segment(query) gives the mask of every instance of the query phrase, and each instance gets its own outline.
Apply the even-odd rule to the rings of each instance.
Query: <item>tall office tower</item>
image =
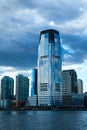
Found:
[[[8,99],[11,100],[14,98],[14,82],[13,78],[12,78],[8,76],[4,76],[1,80],[1,99],[4,100]]]
[[[77,80],[77,74],[76,74],[75,70],[63,70],[62,75],[62,94],[64,95],[68,95],[74,93],[78,93]]]
[[[38,50],[38,105],[42,105],[55,106],[59,105],[59,101],[60,103],[62,99],[61,92],[61,47],[59,33],[58,31],[51,29],[47,30],[45,30],[40,33],[40,38]]]
[[[31,89],[30,87],[31,94],[29,95],[31,96],[37,95],[37,69],[33,69],[31,73],[31,84],[30,82],[31,86],[30,84]]]
[[[24,106],[25,102],[26,102],[29,95],[29,81],[28,77],[26,77],[22,75],[18,75],[17,77],[16,75],[16,102],[17,104],[15,105],[19,106],[17,107]]]
[[[78,94],[82,94],[83,92],[83,81],[80,79],[76,80],[78,81]]]

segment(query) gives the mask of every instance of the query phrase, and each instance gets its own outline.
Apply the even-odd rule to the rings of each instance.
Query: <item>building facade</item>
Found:
[[[58,31],[51,29],[47,30],[41,31],[40,36],[40,38],[38,50],[38,105],[57,106],[61,101],[61,96],[62,98],[61,93],[61,47],[59,33]]]
[[[75,108],[83,108],[84,106],[84,94],[80,94],[74,93],[73,94],[67,95],[63,95],[63,99],[62,97],[63,103],[63,107],[67,107],[70,108],[68,107]]]
[[[29,97],[29,81],[28,77],[26,77],[22,75],[18,75],[17,77],[16,75],[16,104],[17,102],[16,106],[19,107],[24,106],[25,102],[26,102],[28,97]]]
[[[76,70],[64,70],[62,73],[62,94],[65,95],[69,95],[73,93],[78,93],[77,79],[77,75],[75,71]]]
[[[38,95],[37,94],[37,69],[33,69],[31,73],[31,78],[30,89],[31,93],[30,91],[30,96]]]
[[[13,100],[14,96],[14,82],[13,78],[12,78],[8,76],[4,76],[1,80],[1,99],[4,100],[9,100],[7,99],[12,100]]]
[[[82,94],[83,92],[83,81],[80,79],[76,80],[78,81],[78,94]]]

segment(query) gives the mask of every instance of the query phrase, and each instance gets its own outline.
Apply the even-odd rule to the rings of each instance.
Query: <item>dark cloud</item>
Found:
[[[65,49],[63,47],[63,60],[66,61],[66,59],[64,59],[64,55],[67,54],[65,55],[70,55],[71,57],[72,58],[67,58],[67,62],[70,62],[71,64],[74,63],[80,63],[84,62],[85,59],[87,59],[87,52],[86,54],[87,50],[87,40],[85,35],[81,35],[69,34],[71,35],[67,34],[69,35],[62,35],[63,41],[63,43],[64,45],[69,47],[67,51],[66,46]],[[71,53],[70,51],[71,49]]]
[[[37,65],[38,49],[39,35],[41,30],[47,29],[52,27],[60,32],[60,36],[62,40],[63,38],[63,42],[62,44],[69,47],[72,51],[73,49],[73,53],[68,50],[65,49],[67,48],[62,48],[63,58],[64,63],[65,62],[74,63],[78,63],[83,62],[87,57],[87,53],[86,55],[87,49],[87,44],[86,35],[79,32],[78,36],[75,32],[76,31],[75,27],[73,30],[73,25],[68,25],[72,20],[74,25],[76,26],[78,25],[73,22],[79,19],[83,14],[83,8],[82,10],[84,4],[81,0],[77,3],[76,0],[71,1],[67,0],[62,1],[60,0],[56,0],[52,2],[49,1],[51,0],[46,0],[42,1],[38,0],[37,1],[31,0],[23,1],[25,0],[1,0],[0,3],[0,66],[10,66],[20,68],[29,68],[36,67]],[[79,26],[80,30],[84,31],[83,26]],[[55,26],[53,26],[49,23],[53,22]],[[70,31],[68,32],[67,30],[68,27],[68,30],[70,26]],[[63,55],[66,55],[67,59],[63,57],[65,56]],[[86,7],[84,7],[85,11]],[[66,31],[67,33],[65,33],[65,29]],[[70,56],[71,58],[67,57]],[[66,27],[67,24],[67,28]]]
[[[12,40],[8,42],[12,42],[10,43],[12,44],[6,43],[6,47],[5,44],[1,47],[3,48],[0,48],[0,65],[5,66],[3,65],[7,66],[20,67],[25,68],[29,68],[36,67],[37,66],[37,62],[38,46],[38,42],[39,40],[35,37],[31,36],[27,34],[26,36],[21,37],[19,41],[16,41]]]
[[[51,0],[46,0],[42,1],[38,0],[37,1],[31,0],[27,0],[26,2],[23,0],[18,0],[18,2],[23,8],[27,8],[32,10],[32,9],[37,11],[39,15],[43,16],[44,18],[50,20],[54,20],[57,24],[68,20],[74,19],[80,16],[81,14],[80,8],[83,6],[83,2],[80,0],[80,2],[76,2],[76,0],[71,1],[67,0],[62,1],[60,0],[56,0],[52,2],[49,1]]]

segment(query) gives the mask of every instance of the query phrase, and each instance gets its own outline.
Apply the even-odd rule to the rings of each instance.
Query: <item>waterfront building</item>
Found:
[[[11,108],[12,100],[6,99],[2,100],[0,100],[0,108],[2,109],[7,108]]]
[[[82,94],[72,94],[72,105],[76,107],[84,107],[84,96],[86,95]]]
[[[30,106],[38,106],[38,102],[37,95],[32,95],[34,96],[29,96],[27,102],[29,107]]]
[[[13,100],[14,96],[14,82],[13,78],[12,78],[8,76],[4,76],[1,80],[1,99],[4,100],[9,100],[7,99],[12,100]]]
[[[16,106],[19,107],[24,106],[26,101],[27,101],[27,99],[29,96],[29,81],[28,77],[26,77],[22,75],[18,75],[17,77],[16,75]]]
[[[73,93],[78,93],[77,79],[77,75],[75,71],[76,70],[63,70],[62,75],[62,94],[65,95],[69,95]]]
[[[69,94],[71,95],[67,94],[69,95],[63,95],[62,99],[63,101],[63,107],[67,107],[76,108],[80,107],[83,108],[84,106],[84,96],[86,95],[82,94],[72,93],[74,94]]]
[[[40,37],[38,51],[38,105],[45,106],[58,106],[60,103],[62,99],[61,90],[61,48],[59,32],[55,30],[51,29],[42,31],[41,30]]]
[[[31,72],[31,77],[30,90],[30,96],[38,95],[37,94],[37,69],[33,69]]]
[[[84,95],[84,107],[87,108],[87,92],[85,92]]]
[[[83,92],[83,81],[80,79],[77,80],[78,84],[78,94],[82,94]]]

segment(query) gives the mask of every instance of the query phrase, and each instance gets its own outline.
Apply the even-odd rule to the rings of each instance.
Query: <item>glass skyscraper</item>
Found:
[[[77,79],[77,75],[75,70],[63,70],[62,75],[62,94],[64,95],[68,95],[74,93],[78,93]]]
[[[38,95],[37,94],[37,69],[33,69],[31,73],[31,87],[30,92],[31,90],[31,95],[30,96]]]
[[[12,78],[8,76],[4,76],[1,80],[1,99],[3,100],[10,99],[8,100],[13,100],[14,96],[14,82],[13,78]]]
[[[28,77],[26,77],[22,75],[18,75],[17,77],[16,75],[16,105],[19,107],[24,105],[27,100],[27,99],[29,95],[29,81]]]
[[[77,80],[78,86],[78,94],[82,94],[83,92],[83,81],[80,79]]]
[[[41,31],[40,36],[40,38],[38,50],[38,103],[39,107],[41,105],[47,106],[45,105],[50,106],[55,106],[59,105],[59,104],[61,101],[61,47],[59,33],[58,31],[51,29],[47,30]]]

